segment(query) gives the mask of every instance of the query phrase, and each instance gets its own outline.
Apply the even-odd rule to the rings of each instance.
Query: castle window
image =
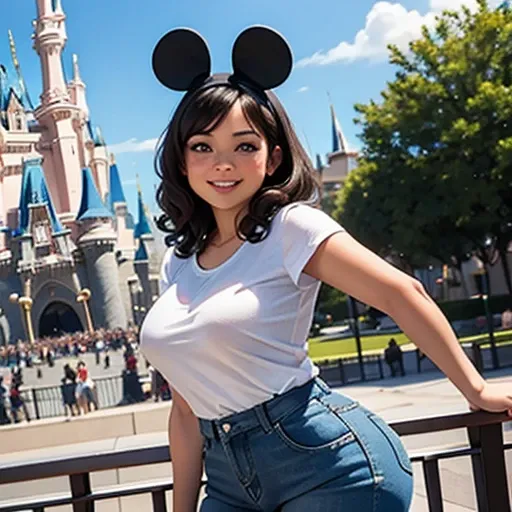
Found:
[[[34,243],[36,247],[41,246],[50,245],[50,238],[49,227],[47,222],[40,222],[38,223],[34,223],[33,229],[33,233]]]

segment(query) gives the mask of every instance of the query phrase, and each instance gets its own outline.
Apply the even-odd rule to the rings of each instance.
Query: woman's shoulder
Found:
[[[314,204],[307,202],[301,201],[299,202],[292,202],[282,207],[277,213],[274,218],[274,223],[283,227],[290,227],[290,229],[296,228],[309,230],[313,226],[320,228],[326,224],[330,226],[333,223],[337,222],[333,219]]]
[[[165,251],[161,266],[161,272],[160,276],[162,281],[168,285],[170,283],[174,280],[180,270],[191,258],[181,258],[177,256],[175,250],[175,246],[171,246]]]
[[[310,213],[312,211],[317,210],[317,208],[310,203],[302,201],[294,201],[296,202],[289,203],[281,207],[274,217],[274,221],[277,223],[281,223],[285,222],[290,218],[296,217],[298,215]]]

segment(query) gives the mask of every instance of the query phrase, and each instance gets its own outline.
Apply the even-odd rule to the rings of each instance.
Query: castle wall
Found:
[[[128,283],[128,279],[133,275],[133,260],[124,260],[118,264],[119,285],[122,301],[126,316],[127,320],[133,320],[130,291]]]
[[[122,298],[118,270],[114,253],[108,244],[91,244],[82,248],[84,255],[87,277],[87,283],[92,294],[90,302],[94,325],[109,328],[126,327],[127,323],[127,318],[125,309]]]

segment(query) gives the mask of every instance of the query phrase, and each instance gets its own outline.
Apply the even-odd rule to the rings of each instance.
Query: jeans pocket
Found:
[[[371,413],[368,416],[369,420],[376,426],[390,445],[400,466],[403,470],[411,475],[413,474],[412,464],[405,448],[398,434],[378,415]]]
[[[316,452],[321,450],[338,448],[354,440],[354,435],[348,426],[330,409],[316,399],[312,399],[287,416],[274,426],[274,430],[280,439],[289,447],[297,451],[306,452]]]

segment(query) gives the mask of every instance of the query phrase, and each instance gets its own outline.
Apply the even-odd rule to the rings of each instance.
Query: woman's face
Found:
[[[229,211],[236,214],[246,207],[253,196],[261,187],[266,175],[272,175],[281,162],[281,149],[276,146],[269,156],[269,148],[263,134],[257,131],[246,119],[239,101],[237,101],[222,122],[212,131],[192,136],[186,143],[185,152],[185,173],[188,177],[189,184],[195,193],[212,206],[213,211]]]

